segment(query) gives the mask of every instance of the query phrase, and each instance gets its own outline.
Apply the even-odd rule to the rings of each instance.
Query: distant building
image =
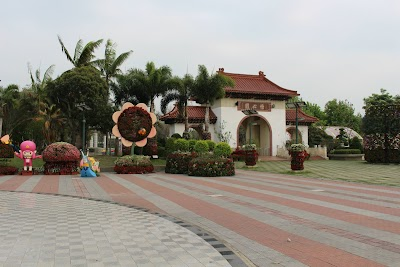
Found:
[[[212,140],[219,141],[216,133],[222,132],[229,132],[233,135],[229,143],[234,148],[249,143],[256,143],[260,156],[276,156],[279,148],[284,147],[288,139],[295,139],[295,133],[296,113],[294,109],[286,109],[285,103],[293,97],[300,95],[295,91],[286,89],[281,87],[267,79],[262,71],[255,75],[228,73],[222,68],[217,72],[233,79],[236,85],[232,88],[225,88],[225,97],[216,101],[210,109],[210,131],[212,135]],[[182,135],[184,128],[184,119],[179,113],[177,107],[174,107],[172,111],[159,118],[170,126],[170,134],[178,133]],[[318,119],[308,115],[298,108],[298,140],[308,146],[308,126],[317,121]],[[188,106],[189,123],[191,128],[198,131],[204,122],[205,112],[205,106]],[[221,125],[225,126],[221,131]]]

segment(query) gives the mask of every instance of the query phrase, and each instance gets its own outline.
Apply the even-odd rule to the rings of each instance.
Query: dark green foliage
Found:
[[[188,165],[191,160],[198,156],[194,153],[188,152],[175,152],[167,155],[165,171],[166,173],[181,174],[187,174],[188,172]]]
[[[361,150],[359,149],[335,149],[331,151],[330,154],[361,154]]]
[[[214,151],[215,145],[216,145],[214,141],[210,140],[206,140],[207,143],[209,148],[209,151]]]
[[[209,151],[209,149],[207,141],[203,140],[198,140],[200,141],[197,141],[194,148],[195,152],[196,152],[200,154],[204,154]]]
[[[352,149],[358,149],[362,152],[363,151],[363,147],[361,141],[358,137],[352,137],[354,138],[350,139],[349,148]]]
[[[188,175],[193,176],[209,177],[226,176],[231,176],[235,175],[235,169],[233,160],[229,158],[215,158],[203,157],[195,158],[189,162]]]
[[[167,156],[171,153],[172,153],[176,150],[175,147],[175,141],[178,139],[171,137],[169,138],[167,138],[165,147],[165,151]]]
[[[332,141],[333,137],[327,134],[326,133],[324,130],[318,127],[316,127],[312,125],[312,126],[309,127],[308,134],[309,146],[312,147],[316,145],[326,145],[327,143]]]
[[[194,148],[197,142],[197,140],[193,139],[188,140],[189,142],[189,151],[193,152],[194,150]]]
[[[187,152],[189,151],[189,144],[188,140],[182,138],[175,140],[175,149],[176,151]]]
[[[175,133],[171,135],[172,138],[176,138],[177,139],[182,138],[182,137],[179,133]]]
[[[166,156],[166,152],[165,147],[158,146],[158,157],[161,158],[165,158]]]
[[[217,157],[226,157],[226,158],[230,156],[232,152],[232,150],[229,144],[224,142],[217,143],[214,149],[214,155]]]

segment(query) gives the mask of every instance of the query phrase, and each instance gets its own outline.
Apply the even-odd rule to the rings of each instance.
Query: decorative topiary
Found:
[[[171,135],[172,138],[179,139],[183,137],[179,134],[179,133],[175,133]]]
[[[189,142],[189,151],[192,151],[190,152],[194,151],[194,148],[196,144],[197,140],[193,139],[191,139],[187,142]]]
[[[193,176],[211,177],[222,176],[231,176],[235,175],[235,169],[233,160],[229,158],[220,158],[198,157],[200,158],[195,158],[189,162],[188,175]]]
[[[165,173],[182,174],[187,174],[188,172],[188,167],[189,163],[193,158],[197,157],[197,153],[185,152],[175,152],[168,155],[166,161]]]
[[[232,150],[229,144],[225,142],[221,142],[217,144],[216,145],[214,149],[214,155],[218,157],[224,157],[226,158],[230,156],[232,152]]]
[[[203,140],[200,140],[196,142],[194,149],[194,151],[200,154],[204,154],[209,151],[209,149],[207,141]]]
[[[167,155],[174,152],[176,150],[175,147],[175,141],[178,139],[171,137],[169,138],[167,138],[166,143],[165,149],[166,155]]]
[[[11,145],[0,142],[0,158],[13,158],[14,156],[14,151]]]
[[[56,142],[46,147],[42,154],[43,161],[45,161],[44,168],[44,174],[75,174],[79,172],[80,151],[74,146],[68,143],[64,142]]]
[[[210,152],[214,151],[215,145],[216,145],[214,141],[210,140],[206,140],[207,143],[209,148],[209,151],[212,151]]]
[[[178,151],[185,152],[189,151],[189,144],[188,140],[184,139],[180,138],[182,139],[177,139],[175,142],[175,150]]]
[[[211,140],[211,133],[209,132],[202,132],[202,139],[205,140]]]
[[[117,159],[115,162],[114,171],[118,173],[119,174],[138,174],[149,173],[154,171],[154,167],[151,162],[150,157],[146,156],[134,155],[127,155]]]

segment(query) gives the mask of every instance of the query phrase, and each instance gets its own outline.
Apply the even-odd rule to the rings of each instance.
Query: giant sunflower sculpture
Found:
[[[153,138],[156,134],[156,130],[154,124],[157,120],[156,115],[147,111],[147,105],[143,103],[136,105],[136,106],[129,102],[128,102],[123,105],[121,110],[114,113],[112,117],[116,125],[113,127],[112,132],[116,137],[120,137],[123,145],[127,147],[131,147],[135,143],[136,146],[142,147],[147,144],[147,138]]]

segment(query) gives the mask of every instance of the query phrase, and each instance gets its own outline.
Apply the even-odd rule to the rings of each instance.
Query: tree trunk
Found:
[[[150,104],[150,112],[152,113],[156,113],[154,112],[155,108],[154,100],[152,97]]]
[[[206,105],[205,114],[205,132],[209,132],[209,104],[207,101]]]
[[[184,112],[185,124],[185,130],[183,130],[187,133],[189,130],[188,116],[187,111],[187,107],[185,104],[184,108]]]

